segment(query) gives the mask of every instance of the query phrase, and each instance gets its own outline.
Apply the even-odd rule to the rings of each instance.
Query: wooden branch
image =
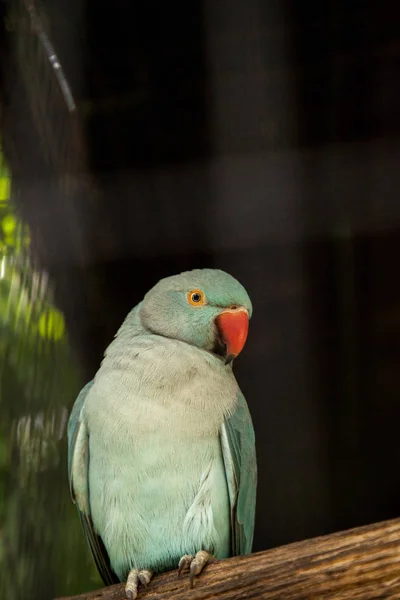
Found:
[[[372,600],[383,599],[400,600],[400,519],[396,519],[304,541],[242,557],[237,557],[212,563],[196,581],[194,589],[190,590],[187,575],[178,580],[176,571],[157,576],[146,589],[139,589],[139,600],[186,600],[199,600],[259,598],[270,600]],[[117,585],[77,596],[57,600],[124,600],[124,585]]]

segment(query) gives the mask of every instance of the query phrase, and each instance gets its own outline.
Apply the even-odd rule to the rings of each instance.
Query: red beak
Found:
[[[243,308],[232,308],[221,313],[215,320],[221,338],[226,347],[226,365],[239,355],[243,348],[247,339],[249,324],[249,319],[247,310]]]

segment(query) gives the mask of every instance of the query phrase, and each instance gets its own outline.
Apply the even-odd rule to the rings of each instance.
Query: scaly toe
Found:
[[[151,580],[154,573],[150,570],[144,569],[140,571],[138,575],[140,583],[144,586],[147,587]]]
[[[193,588],[194,582],[195,577],[199,575],[207,564],[212,561],[213,557],[210,553],[202,550],[202,551],[197,552],[195,557],[192,561],[190,565],[190,587]]]
[[[137,598],[138,592],[139,573],[137,569],[131,569],[131,571],[129,572],[125,588],[125,593],[127,600],[134,600]]]
[[[125,594],[127,600],[136,600],[138,593],[138,586],[140,582],[145,588],[149,584],[153,574],[152,570],[142,569],[141,570],[135,569],[131,569],[128,576],[125,588]]]
[[[193,556],[188,554],[183,556],[182,557],[179,562],[178,567],[178,577],[180,577],[183,571],[187,568],[189,568],[193,560]]]

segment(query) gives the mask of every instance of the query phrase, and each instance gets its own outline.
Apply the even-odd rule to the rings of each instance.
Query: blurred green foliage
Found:
[[[101,585],[84,540],[78,517],[70,499],[66,472],[66,427],[69,409],[81,386],[78,368],[69,344],[66,325],[63,314],[53,305],[51,288],[45,273],[34,268],[29,255],[30,238],[28,229],[18,217],[11,202],[12,190],[10,175],[0,153],[0,451],[0,600],[19,599],[46,600],[58,595],[74,594]]]

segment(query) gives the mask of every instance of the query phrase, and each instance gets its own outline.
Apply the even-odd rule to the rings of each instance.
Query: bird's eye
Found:
[[[204,294],[201,290],[195,289],[197,290],[192,290],[188,293],[187,297],[190,304],[194,306],[201,306],[204,304],[205,298]]]

